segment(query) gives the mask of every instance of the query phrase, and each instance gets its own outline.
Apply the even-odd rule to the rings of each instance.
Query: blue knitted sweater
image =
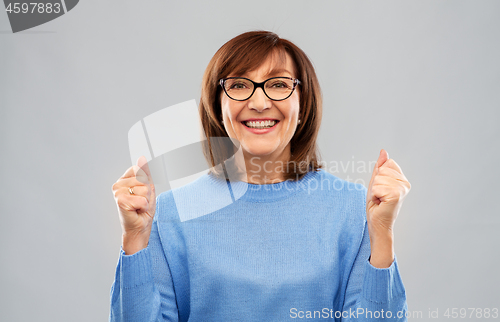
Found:
[[[343,180],[323,170],[308,172],[301,180],[262,185],[221,180],[207,173],[188,185],[159,194],[157,198],[157,206],[148,247],[132,255],[127,255],[121,250],[111,293],[110,321],[295,321],[304,319],[308,321],[394,321],[406,321],[405,314],[407,310],[405,289],[395,260],[389,268],[379,269],[369,264],[370,244],[366,220],[366,187]]]

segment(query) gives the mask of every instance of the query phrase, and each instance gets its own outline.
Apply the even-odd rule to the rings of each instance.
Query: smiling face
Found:
[[[242,146],[245,158],[258,157],[268,160],[288,160],[290,156],[290,141],[294,134],[297,127],[300,107],[299,100],[299,91],[297,86],[290,97],[281,101],[273,101],[266,96],[261,88],[257,88],[251,97],[244,101],[237,101],[230,98],[222,91],[221,96],[221,107],[224,126],[229,137],[237,139]],[[245,77],[259,83],[273,77],[287,77],[296,78],[293,60],[286,52],[286,61],[279,65],[277,57],[272,55],[259,67],[242,75],[229,75],[229,77]],[[269,128],[259,129],[259,125],[273,126]]]

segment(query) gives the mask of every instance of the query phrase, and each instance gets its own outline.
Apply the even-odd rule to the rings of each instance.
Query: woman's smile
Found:
[[[279,123],[279,121],[274,119],[251,119],[240,123],[249,131],[255,134],[265,134],[270,132],[276,129]]]

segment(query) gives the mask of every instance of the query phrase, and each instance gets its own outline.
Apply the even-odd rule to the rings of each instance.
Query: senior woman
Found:
[[[381,150],[368,187],[337,178],[322,168],[316,143],[321,119],[322,102],[320,89],[314,68],[304,52],[291,42],[267,31],[251,31],[233,38],[217,51],[205,71],[199,109],[202,126],[207,139],[204,152],[211,170],[188,185],[156,195],[146,159],[142,156],[113,186],[123,231],[122,248],[111,293],[110,321],[286,321],[304,318],[326,321],[372,321],[383,320],[404,321],[407,308],[405,290],[398,268],[393,245],[393,226],[404,198],[410,189],[410,184],[395,161],[389,158],[385,150]],[[221,187],[228,187],[231,192],[230,203],[203,216],[181,221],[174,196],[178,193],[188,197],[191,203],[200,208],[212,206],[200,203],[203,197],[220,198]],[[217,137],[229,137],[243,157],[238,159],[231,149],[218,148]]]

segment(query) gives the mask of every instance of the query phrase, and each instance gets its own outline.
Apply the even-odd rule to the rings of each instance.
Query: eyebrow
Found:
[[[291,76],[292,75],[291,72],[286,69],[282,69],[283,68],[279,69],[274,69],[267,73],[266,76],[272,76],[280,74],[287,73]]]
[[[265,77],[271,77],[285,73],[289,74],[290,77],[292,77],[292,73],[288,70],[283,68],[276,68],[274,69],[273,69],[267,73],[266,72]],[[249,76],[245,73],[242,77],[244,77]]]

